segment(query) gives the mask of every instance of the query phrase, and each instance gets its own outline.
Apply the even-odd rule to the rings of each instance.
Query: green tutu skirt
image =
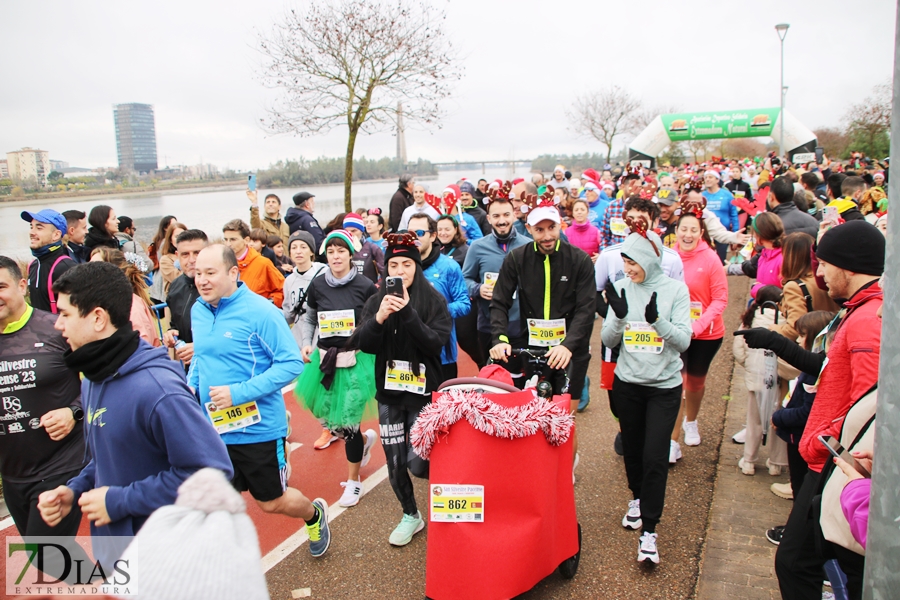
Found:
[[[320,351],[317,347],[309,358],[311,362],[306,365],[296,384],[295,392],[298,403],[309,411],[325,427],[334,431],[344,429],[357,431],[362,420],[377,415],[377,404],[375,400],[376,387],[374,378],[375,356],[367,353],[356,352],[356,366],[336,369],[330,389],[326,390],[321,383],[323,376],[320,370]]]

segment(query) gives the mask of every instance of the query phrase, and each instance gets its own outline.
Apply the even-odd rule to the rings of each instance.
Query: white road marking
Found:
[[[265,573],[274,567],[308,540],[308,536],[305,525],[302,527],[262,558],[262,565]],[[362,497],[387,478],[387,466],[384,465],[363,481]],[[348,509],[340,506],[336,502],[328,507],[329,523],[333,522],[336,518]]]
[[[1,520],[0,521],[0,531],[1,531],[14,525],[14,522],[11,516]]]
[[[291,451],[293,451],[303,446],[303,444],[302,443],[294,442],[290,442],[290,447]]]

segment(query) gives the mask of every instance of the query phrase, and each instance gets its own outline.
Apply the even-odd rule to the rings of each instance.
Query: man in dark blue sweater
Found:
[[[111,565],[123,551],[123,537],[135,535],[153,511],[162,506],[174,504],[180,484],[200,468],[213,467],[232,477],[232,466],[223,442],[205,417],[178,364],[170,359],[164,349],[151,347],[130,327],[131,285],[121,270],[110,263],[91,262],[70,268],[52,287],[58,296],[59,315],[56,326],[72,349],[64,354],[66,366],[84,374],[81,388],[84,413],[84,433],[92,458],[79,475],[39,496],[38,507],[44,520],[52,527],[69,513],[76,501],[89,521],[95,555],[103,565]]]

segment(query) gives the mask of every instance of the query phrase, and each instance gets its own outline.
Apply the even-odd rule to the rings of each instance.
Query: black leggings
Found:
[[[709,370],[710,366],[718,351],[722,343],[722,338],[710,340],[702,340],[692,339],[689,348],[682,354],[682,358],[685,369],[688,375],[696,377],[705,377]]]
[[[382,445],[385,453],[390,484],[402,507],[404,514],[416,515],[418,511],[412,482],[409,473],[419,478],[428,478],[430,464],[416,453],[409,442],[409,433],[421,409],[417,410],[401,406],[387,405],[379,403],[379,419]]]
[[[360,428],[353,431],[348,429],[344,429],[337,432],[338,436],[344,438],[346,459],[349,463],[358,463],[362,461],[364,450],[364,446],[365,442],[363,433]]]
[[[642,531],[653,533],[663,511],[669,464],[670,439],[681,404],[682,385],[672,388],[656,388],[623,382],[617,375],[614,380],[612,401],[616,404],[616,412],[619,416],[627,480],[634,499],[641,500]]]

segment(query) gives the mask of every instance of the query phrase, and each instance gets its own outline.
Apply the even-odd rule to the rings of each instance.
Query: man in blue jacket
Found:
[[[288,487],[289,471],[285,448],[287,429],[286,409],[281,390],[301,373],[303,364],[299,350],[280,309],[239,282],[238,260],[231,248],[215,243],[202,250],[196,259],[195,283],[200,295],[191,311],[194,352],[188,379],[191,386],[197,393],[215,429],[225,444],[234,474],[232,483],[238,491],[249,491],[263,511],[302,519],[306,522],[312,556],[325,554],[330,542],[330,532],[327,521],[327,503],[321,498],[311,501],[298,490]]]
[[[175,502],[179,485],[196,471],[207,466],[222,470],[230,477],[233,471],[224,445],[205,418],[185,380],[182,369],[160,348],[153,348],[132,329],[130,318],[133,293],[131,285],[121,269],[105,262],[90,262],[71,267],[52,287],[58,298],[59,316],[55,325],[72,348],[63,358],[68,367],[85,375],[81,385],[84,420],[84,434],[92,459],[79,474],[63,485],[39,495],[38,507],[45,522],[52,527],[67,516],[76,501],[90,524],[95,555],[103,565],[111,565],[124,549],[122,538],[110,536],[134,536],[155,509]]]
[[[417,234],[421,244],[419,248],[422,260],[423,274],[446,299],[451,318],[455,319],[469,314],[472,306],[461,269],[454,259],[441,253],[434,243],[436,237],[437,223],[431,216],[418,213],[409,219],[408,230]],[[457,362],[458,352],[455,321],[448,342],[443,348],[441,358],[444,381],[456,378],[458,374]]]
[[[707,208],[713,212],[731,233],[738,231],[740,227],[737,207],[731,203],[734,197],[728,189],[720,187],[720,179],[717,171],[709,170],[704,173],[704,182],[705,190],[701,193],[707,201]],[[727,255],[728,245],[716,242],[716,252],[724,263]]]
[[[462,268],[469,295],[476,299],[478,308],[477,328],[485,360],[492,346],[491,338],[490,302],[493,294],[493,287],[504,259],[510,251],[531,241],[529,237],[519,233],[514,227],[516,220],[511,199],[493,190],[494,194],[487,207],[488,219],[493,233],[472,243],[468,251]],[[523,346],[525,341],[520,325],[518,299],[515,299],[510,310],[509,329],[509,338]],[[514,364],[500,363],[511,372],[515,382],[525,385],[521,378],[521,363]]]

